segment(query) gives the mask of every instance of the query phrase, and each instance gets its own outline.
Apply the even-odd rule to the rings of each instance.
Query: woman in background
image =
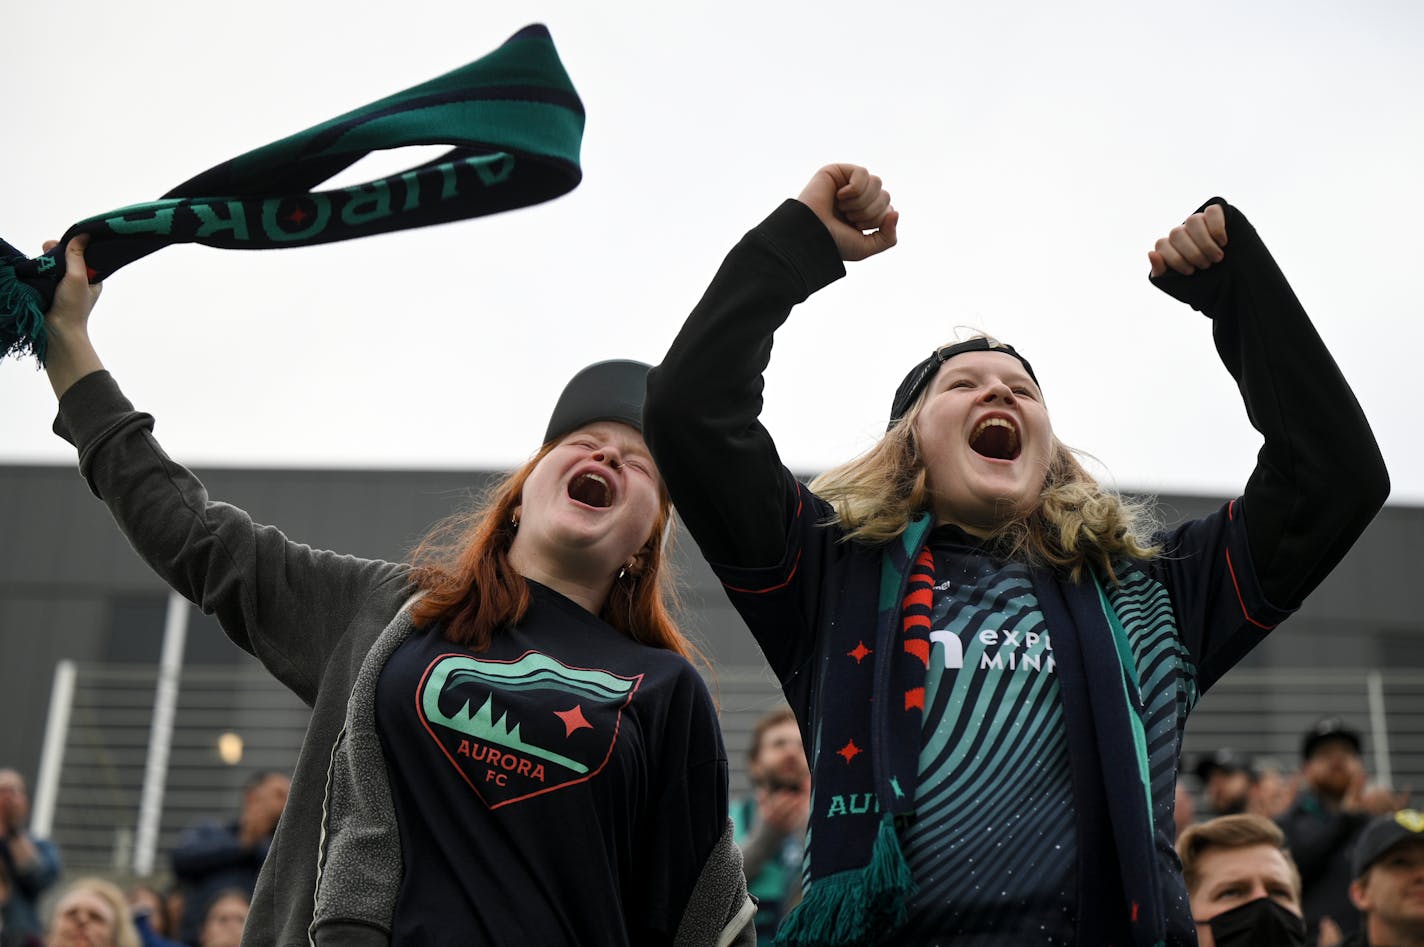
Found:
[[[115,885],[100,878],[82,878],[67,886],[56,902],[52,914],[45,943],[46,947],[140,947],[140,940],[122,891]]]

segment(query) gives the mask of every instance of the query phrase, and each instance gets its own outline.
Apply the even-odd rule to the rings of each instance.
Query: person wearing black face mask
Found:
[[[1306,931],[1300,904],[1301,881],[1299,873],[1285,848],[1282,831],[1271,821],[1256,815],[1231,815],[1189,827],[1180,836],[1177,845],[1200,947],[1305,947]]]

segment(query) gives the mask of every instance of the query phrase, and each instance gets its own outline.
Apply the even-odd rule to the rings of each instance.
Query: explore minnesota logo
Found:
[[[611,757],[619,732],[622,714],[642,680],[641,675],[630,679],[604,670],[572,668],[542,653],[530,651],[514,661],[487,661],[460,654],[442,655],[429,666],[417,690],[417,703],[426,730],[476,794],[492,809],[583,782],[598,774]]]
[[[1011,628],[992,629],[982,628],[973,634],[967,647],[957,632],[949,629],[933,630],[929,636],[933,645],[942,645],[944,670],[952,670],[967,667],[983,670],[1004,670],[1024,672],[1054,672],[1056,664],[1048,632],[1018,630]]]

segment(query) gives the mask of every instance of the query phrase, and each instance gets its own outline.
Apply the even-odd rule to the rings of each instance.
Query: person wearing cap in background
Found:
[[[1362,759],[1363,745],[1361,734],[1339,717],[1329,716],[1318,720],[1303,736],[1301,746],[1301,786],[1292,807],[1278,820],[1302,875],[1304,912],[1312,934],[1324,918],[1330,918],[1347,936],[1357,930],[1361,919],[1348,891],[1353,874],[1350,853],[1357,837],[1372,817],[1397,810],[1407,803],[1408,792],[1397,793],[1386,787],[1370,786]]]
[[[1154,283],[1207,314],[1222,358],[1265,441],[1243,497],[1167,533],[1148,529],[1136,506],[1097,484],[1053,433],[1040,378],[1018,349],[982,335],[943,346],[915,365],[895,392],[887,432],[870,451],[804,485],[785,468],[759,416],[773,336],[797,303],[844,274],[844,266],[893,246],[899,219],[880,180],[859,165],[828,165],[733,249],[647,384],[646,435],[683,519],[763,650],[802,726],[814,786],[804,897],[777,933],[785,944],[916,943],[1142,945],[1195,943],[1195,928],[1172,847],[1174,791],[1185,717],[1200,695],[1296,608],[1343,556],[1384,502],[1389,480],[1366,418],[1267,250],[1241,212],[1213,198],[1148,253]],[[854,354],[868,345],[899,345],[892,313],[875,311],[856,340],[822,339],[814,350],[824,384],[856,384],[864,373]],[[1104,338],[1104,415],[1124,400],[1169,397],[1139,368],[1156,356]],[[1031,278],[1036,253],[1076,252],[1070,215],[1024,245],[1025,278]]]
[[[86,325],[99,288],[87,285],[82,239],[69,243],[66,273],[45,321],[49,350],[45,367],[60,404],[55,430],[78,447],[81,473],[142,557],[176,590],[218,618],[226,633],[314,708],[285,809],[255,889],[243,944],[433,945],[680,942],[710,944],[740,932],[750,943],[753,912],[727,816],[727,764],[714,704],[692,660],[699,657],[669,616],[665,548],[672,507],[640,431],[646,364],[628,361],[599,362],[576,375],[561,393],[538,451],[471,510],[432,530],[404,564],[314,550],[209,497],[197,477],[165,455],[153,436],[151,416],[135,411],[94,351]]]
[[[1278,826],[1262,816],[1245,813],[1218,817],[1185,829],[1176,843],[1200,947],[1303,947],[1308,943],[1300,906],[1301,877],[1284,845],[1284,838]]]
[[[1220,748],[1205,756],[1198,761],[1194,771],[1202,786],[1203,795],[1209,810],[1201,815],[1206,818],[1244,813],[1250,806],[1252,788],[1255,782],[1255,772],[1251,757],[1229,748]]]
[[[1354,878],[1349,889],[1351,900],[1364,917],[1360,929],[1344,941],[1344,947],[1424,947],[1424,814],[1411,808],[1375,817],[1361,832],[1354,848],[1351,861]]]
[[[1229,748],[1222,748],[1200,757],[1193,771],[1201,785],[1207,808],[1201,815],[1202,819],[1222,815],[1249,813],[1275,819],[1289,809],[1295,794],[1295,776],[1288,778],[1282,774],[1280,764],[1272,758],[1260,759]]]

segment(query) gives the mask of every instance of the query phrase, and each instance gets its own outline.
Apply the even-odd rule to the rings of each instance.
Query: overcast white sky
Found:
[[[138,2],[9,5],[0,77],[7,105],[0,161],[0,235],[31,252],[81,218],[156,196],[211,165],[478,58],[528,22],[546,22],[588,111],[583,184],[566,198],[511,214],[317,248],[250,253],[178,246],[135,263],[110,279],[93,321],[99,351],[174,456],[193,465],[482,468],[512,465],[535,449],[559,386],[582,364],[613,356],[658,361],[731,243],[828,160],[861,161],[883,176],[903,216],[899,248],[862,264],[799,310],[778,338],[764,415],[792,469],[818,470],[870,445],[903,372],[960,325],[979,326],[1017,345],[1036,365],[1060,437],[1094,454],[1121,488],[1234,495],[1250,471],[1259,442],[1211,345],[1208,322],[1147,285],[1146,249],[1207,197],[1220,193],[1245,211],[1270,246],[1364,404],[1391,470],[1394,503],[1424,504],[1419,384],[1424,342],[1418,251],[1424,206],[1424,9],[1414,2],[1200,2],[1174,9],[1165,4],[720,2],[248,2],[238,5]],[[54,400],[31,362],[0,363],[0,463],[71,463],[72,451],[48,432]]]

